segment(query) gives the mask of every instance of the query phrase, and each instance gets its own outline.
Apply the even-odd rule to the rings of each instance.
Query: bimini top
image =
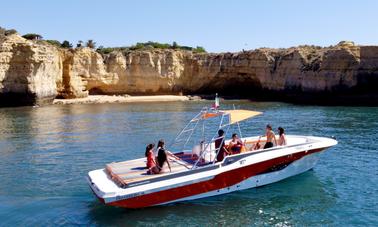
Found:
[[[259,115],[263,113],[262,112],[246,110],[242,110],[240,109],[238,110],[226,110],[221,112],[223,112],[227,115],[229,115],[229,124],[233,124]]]
[[[229,124],[233,124],[256,116],[262,114],[262,112],[246,110],[238,109],[234,109],[236,110],[221,110],[217,112],[211,112],[205,113],[202,115],[202,119],[205,119],[223,115],[227,116],[228,114],[229,118]]]

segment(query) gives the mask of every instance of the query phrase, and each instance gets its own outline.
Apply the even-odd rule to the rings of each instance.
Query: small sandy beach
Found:
[[[121,103],[142,102],[159,102],[182,101],[187,101],[191,100],[191,98],[187,96],[169,95],[163,95],[145,96],[113,95],[114,96],[104,95],[91,95],[89,96],[84,98],[66,99],[55,99],[53,103],[54,104],[60,105],[73,104],[90,104],[113,103]]]

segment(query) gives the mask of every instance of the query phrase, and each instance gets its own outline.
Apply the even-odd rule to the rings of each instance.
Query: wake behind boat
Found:
[[[213,120],[218,120],[217,130],[222,129],[227,133],[232,126],[237,126],[241,135],[239,123],[252,117],[262,114],[261,112],[246,110],[218,110],[217,106],[214,108],[203,108],[186,126],[177,136],[171,145],[177,152],[173,152],[169,159],[171,166],[171,172],[155,174],[148,174],[146,167],[146,158],[132,160],[107,164],[105,168],[92,171],[88,173],[87,180],[92,190],[102,203],[108,205],[129,208],[139,208],[153,206],[187,200],[191,200],[223,194],[273,183],[304,172],[314,167],[318,160],[322,151],[337,144],[336,140],[329,138],[321,137],[286,135],[287,144],[283,146],[279,146],[263,149],[266,141],[257,136],[242,137],[243,144],[241,151],[225,156],[220,162],[219,153],[222,147],[216,147],[216,141],[228,144],[229,140],[216,134],[206,142],[207,122]],[[194,138],[198,129],[202,129],[198,137]],[[193,145],[189,145],[191,141],[196,141]]]

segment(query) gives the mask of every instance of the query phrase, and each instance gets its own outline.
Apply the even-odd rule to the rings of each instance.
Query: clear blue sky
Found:
[[[341,40],[351,40],[362,45],[378,45],[378,1],[374,0],[311,0],[227,0],[136,0],[132,1],[112,0],[67,0],[63,1],[51,0],[9,0],[1,2],[0,26],[8,28],[14,28],[22,34],[34,32],[43,35],[45,39],[68,40],[75,43],[79,40],[94,39],[98,45],[109,46],[126,46],[142,41],[177,42],[182,45],[197,46],[202,46],[211,52],[236,51],[261,47],[288,47],[303,44],[312,44],[326,46],[335,44]]]

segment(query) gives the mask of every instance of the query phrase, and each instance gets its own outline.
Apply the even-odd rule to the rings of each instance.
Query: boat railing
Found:
[[[220,138],[216,133],[209,142],[204,143],[205,139],[205,121],[209,116],[214,116],[213,114],[221,116],[217,131],[221,129],[225,129],[225,135],[226,135],[230,126],[226,119],[224,114],[219,114],[219,111],[216,109],[212,109],[207,107],[203,107],[200,112],[193,117],[189,122],[177,135],[174,140],[170,143],[169,147],[173,147],[179,145],[181,142],[181,146],[179,149],[183,151],[187,150],[185,149],[198,125],[201,121],[203,122],[202,131],[202,137],[204,138],[201,142],[201,151],[199,156],[192,168],[192,169],[197,168],[201,160],[206,160],[206,155],[211,156],[208,159],[209,162],[215,163],[218,154],[220,149],[216,148],[212,149],[211,145],[215,143],[216,140]],[[222,136],[222,140],[221,144],[223,144],[225,140],[225,136]],[[212,154],[216,154],[213,159]]]
[[[223,144],[225,141],[225,136],[219,136],[217,132],[221,129],[225,130],[224,131],[224,135],[227,135],[231,125],[236,123],[239,130],[240,137],[241,135],[241,131],[240,127],[239,122],[240,121],[260,113],[256,112],[251,114],[246,117],[242,115],[237,115],[233,113],[237,120],[231,120],[231,116],[232,112],[228,111],[221,111],[216,108],[203,107],[200,112],[193,117],[189,122],[177,135],[173,141],[168,147],[173,147],[177,148],[182,151],[186,150],[188,144],[192,137],[194,132],[201,121],[202,121],[202,135],[200,145],[200,150],[198,159],[195,162],[192,168],[193,169],[197,168],[199,164],[204,160],[213,164],[217,161],[216,157],[217,157],[221,149],[216,147],[212,148],[212,144],[215,144],[215,141],[222,139],[220,144]],[[221,117],[219,122],[218,129],[214,136],[213,136],[209,142],[206,141],[205,132],[205,120],[211,118],[219,116]],[[181,143],[183,147],[177,147]],[[195,146],[199,145],[196,142],[194,145]],[[215,154],[214,159],[211,155]],[[210,156],[209,159],[205,157]],[[244,114],[246,112],[241,112]],[[234,110],[235,112],[235,105]]]
[[[211,149],[211,144],[215,143],[215,141],[221,138],[222,138],[221,143],[220,141],[221,146],[225,141],[225,134],[226,136],[230,128],[231,124],[229,121],[225,120],[225,114],[222,114],[221,117],[218,128],[217,133],[213,136],[211,140],[206,146],[203,153],[202,152],[202,157],[200,157],[192,168],[192,169],[197,167],[198,163],[208,152],[208,150],[210,151],[210,155],[212,151],[216,152],[215,153],[215,156],[213,160],[212,161],[210,160],[214,165],[217,160],[217,158],[222,146],[219,147],[214,149],[214,150]],[[224,132],[223,136],[219,136],[218,133],[218,131],[221,129],[225,129]],[[239,122],[236,122],[239,130],[239,134],[242,135],[240,127]],[[235,109],[235,107],[233,104],[233,109]],[[210,149],[207,147],[210,146]]]
[[[173,142],[170,143],[170,147],[172,147],[183,142],[181,150],[184,150],[189,141],[198,125],[198,123],[202,120],[204,120],[202,116],[207,113],[209,111],[207,107],[203,107],[200,112],[192,118],[186,126],[178,133],[173,141]]]
[[[223,144],[225,141],[225,135],[227,135],[227,133],[230,127],[230,124],[223,124],[224,120],[224,115],[222,115],[221,121],[220,121],[218,129],[215,135],[212,138],[208,144],[207,142],[202,152],[201,151],[201,155],[195,163],[192,168],[193,169],[197,168],[200,161],[201,160],[205,160],[205,155],[207,155],[210,151],[210,162],[214,163],[213,164],[217,161],[217,157],[222,146],[221,146],[217,148],[214,146],[214,148],[215,149],[211,149],[211,146],[214,142],[214,145],[215,145],[215,141],[221,138],[222,138],[220,144]],[[225,129],[223,136],[219,136],[218,134],[218,130],[220,130],[221,129]],[[215,156],[211,161],[211,154],[214,150],[215,154]]]

